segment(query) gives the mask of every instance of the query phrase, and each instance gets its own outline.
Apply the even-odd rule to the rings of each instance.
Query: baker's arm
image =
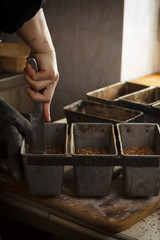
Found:
[[[31,99],[35,101],[44,103],[44,116],[46,121],[49,122],[50,120],[50,106],[53,95],[57,84],[59,79],[59,75],[57,65],[56,54],[48,28],[42,7],[33,18],[23,24],[23,27],[17,31],[18,34],[31,49],[31,54],[37,61],[39,69],[39,72],[36,73],[29,64],[27,64],[24,75],[25,75],[25,79],[29,86],[26,90],[27,94],[31,97]],[[37,91],[42,89],[45,89],[42,94]]]

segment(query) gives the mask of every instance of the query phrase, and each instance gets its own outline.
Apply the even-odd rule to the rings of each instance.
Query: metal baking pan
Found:
[[[146,164],[149,160],[156,159],[160,160],[160,132],[158,124],[154,123],[120,123],[122,124],[117,124],[119,140],[120,141],[121,153],[122,157],[129,160],[132,159],[137,159],[140,161],[145,159]],[[160,176],[159,166],[155,167],[146,167],[144,163],[144,166],[140,167],[123,167],[124,172],[125,188],[126,195],[130,197],[150,197],[155,196],[159,194]]]
[[[121,83],[123,82],[120,82],[113,84],[90,92],[89,92],[85,95],[87,95],[87,99],[93,101],[104,103],[114,104],[118,104],[119,98],[119,97],[124,96],[131,93],[147,88],[147,86],[139,84],[131,83],[132,82],[127,82]]]
[[[127,107],[132,109],[136,109],[140,111],[147,112],[148,112],[148,109],[152,107],[155,103],[160,101],[160,88],[156,87],[148,87],[148,88],[141,90],[135,93],[128,94],[127,96],[123,96],[119,98],[120,104],[120,106]]]
[[[107,104],[104,104],[96,102],[81,100],[79,100],[69,105],[64,107],[64,110],[67,121],[70,124],[74,122],[105,122],[117,124],[116,123],[124,122],[135,121],[135,119],[140,117],[140,116],[144,113],[139,111],[131,109],[124,108]]]
[[[41,196],[52,196],[60,194],[62,185],[63,178],[63,174],[64,166],[55,164],[55,160],[61,159],[66,157],[67,153],[68,136],[67,133],[67,124],[63,123],[45,123],[45,138],[46,146],[54,147],[55,145],[54,150],[57,146],[59,148],[57,153],[51,153],[53,152],[42,154],[35,154],[31,152],[29,146],[23,141],[21,149],[22,158],[23,162],[25,176],[25,180],[27,184],[29,193],[32,195]]]
[[[71,126],[71,154],[75,160],[79,158],[84,158],[89,161],[91,157],[98,160],[99,157],[104,158],[106,161],[111,158],[115,158],[117,154],[116,142],[115,137],[114,129],[114,125],[109,123],[73,123]],[[78,166],[74,165],[75,183],[76,181],[77,192],[78,196],[83,197],[100,197],[108,195],[110,192],[113,171],[114,167],[112,166]]]

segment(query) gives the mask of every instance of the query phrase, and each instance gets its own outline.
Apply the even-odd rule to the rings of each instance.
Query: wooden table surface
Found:
[[[129,81],[135,83],[136,83],[148,86],[153,86],[160,87],[160,73],[156,73],[148,75],[147,75],[143,77],[138,78],[134,80]]]

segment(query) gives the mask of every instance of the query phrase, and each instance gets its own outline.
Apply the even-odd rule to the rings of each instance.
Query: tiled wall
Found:
[[[122,65],[121,80],[126,81],[157,72],[160,72],[160,44],[159,31],[160,25],[159,21],[160,17],[160,0],[125,0],[124,9],[123,41],[122,56]]]
[[[80,99],[86,99],[86,93],[101,87],[120,81],[121,67],[122,34],[123,18],[123,0],[46,0],[46,4],[44,8],[49,28],[52,36],[56,51],[60,76],[60,80],[56,89],[52,104],[52,108],[51,111],[53,120],[64,117],[63,107],[68,104]],[[15,40],[15,34],[11,37]]]
[[[56,50],[60,74],[60,80],[53,101],[53,115],[56,118],[63,115],[63,106],[64,106],[76,100],[85,99],[87,92],[112,83],[120,81],[121,54],[122,38],[123,10],[123,0],[51,0],[47,0],[46,2],[45,11],[49,27],[52,35]]]

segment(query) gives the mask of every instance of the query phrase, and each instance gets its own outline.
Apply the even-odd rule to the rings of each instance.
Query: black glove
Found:
[[[11,106],[5,102],[1,97],[0,99],[0,156],[7,159],[7,166],[11,173],[16,179],[21,180],[24,178],[23,166],[20,151],[23,137],[24,137],[27,143],[32,146],[32,133],[31,126],[30,122]]]

